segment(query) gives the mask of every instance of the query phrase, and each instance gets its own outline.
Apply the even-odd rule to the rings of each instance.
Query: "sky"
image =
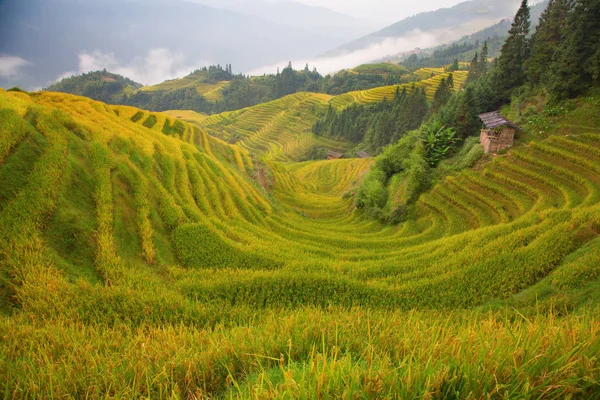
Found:
[[[451,7],[466,0],[423,0],[419,1],[412,0],[408,1],[404,0],[294,0],[308,5],[324,7],[345,14],[360,18],[365,18],[379,24],[387,25],[421,12],[432,11],[441,8]],[[284,0],[272,0],[275,1],[286,1]]]

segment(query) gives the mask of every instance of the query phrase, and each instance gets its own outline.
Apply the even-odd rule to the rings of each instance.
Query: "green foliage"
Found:
[[[523,0],[509,31],[509,35],[502,48],[498,61],[498,67],[495,77],[495,86],[502,98],[510,98],[510,94],[512,89],[525,83],[525,63],[528,56],[528,42],[527,38],[530,28],[530,11],[527,0]]]
[[[542,15],[538,26],[531,39],[530,47],[531,51],[530,56],[526,62],[527,77],[528,81],[534,84],[542,84],[546,85],[550,83],[551,69],[550,67],[555,59],[557,50],[565,38],[564,26],[566,24],[569,8],[567,0],[551,0]]]
[[[414,204],[425,190],[429,188],[430,176],[431,159],[428,153],[429,151],[427,145],[422,142],[418,142],[409,157],[405,162],[406,176],[406,191],[404,196],[405,200],[405,204],[410,205]]]
[[[147,119],[143,122],[143,126],[147,127],[148,128],[152,128],[157,122],[156,116],[152,114],[150,114]]]
[[[359,208],[364,208],[368,209],[370,214],[374,216],[378,216],[378,214],[385,204],[387,200],[387,194],[384,188],[386,177],[383,171],[373,168],[363,180],[356,193],[356,206]]]
[[[421,128],[421,135],[420,139],[424,146],[424,156],[429,166],[435,168],[441,160],[448,156],[459,139],[456,138],[456,130],[443,126],[438,120],[431,123],[426,125]]]
[[[559,29],[561,40],[553,56],[553,62],[550,66],[550,90],[556,99],[572,98],[586,91],[590,85],[597,86],[600,81],[600,53],[597,44],[600,39],[600,22],[595,17],[600,11],[600,3],[595,0],[579,0],[568,3],[570,7],[565,24],[562,20],[564,13],[559,4],[555,6],[560,9],[555,11],[556,17],[562,24]],[[545,46],[554,46],[550,40]]]
[[[401,92],[397,88],[393,101],[389,102],[385,99],[381,102],[367,105],[353,105],[337,112],[333,107],[329,108],[324,118],[317,121],[313,127],[313,132],[318,135],[352,141],[356,143],[361,142],[366,150],[376,154],[389,144],[399,140],[406,133],[419,127],[427,114],[429,109],[424,91],[413,87],[410,94],[405,89]]]
[[[141,111],[137,111],[131,118],[131,121],[135,123],[139,121],[144,115],[145,114]]]
[[[162,130],[162,134],[163,133],[167,135],[181,135],[183,134],[185,130],[185,126],[181,121],[177,120],[174,121],[172,125],[171,124],[169,119],[167,118],[164,123]]]
[[[105,70],[86,73],[78,76],[72,76],[64,79],[44,89],[48,91],[64,92],[89,97],[104,102],[113,104],[120,101],[127,92],[142,87],[142,85],[127,78],[120,75],[114,74]]]

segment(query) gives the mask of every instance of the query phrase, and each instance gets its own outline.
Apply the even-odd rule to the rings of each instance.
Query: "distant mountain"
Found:
[[[225,9],[261,18],[272,22],[302,29],[319,34],[325,34],[330,37],[348,41],[356,39],[374,30],[377,26],[373,23],[365,19],[360,19],[321,7],[311,6],[295,1],[241,0],[190,0],[195,2],[218,8]]]
[[[454,42],[415,52],[409,56],[405,54],[385,59],[387,61],[399,62],[402,61],[403,65],[412,68],[437,67],[450,64],[456,59],[465,62],[469,62],[473,57],[476,52],[480,50],[483,42],[487,42],[488,46],[488,56],[492,58],[499,56],[501,48],[505,41],[512,23],[512,19],[506,18],[495,24],[472,34],[464,36]],[[542,13],[547,6],[548,2],[547,0],[530,7],[531,34],[535,31]]]
[[[270,22],[260,18],[180,0],[5,0],[0,3],[0,60],[11,60],[13,64],[7,67],[0,61],[0,87],[19,85],[28,88],[44,86],[68,72],[83,72],[105,68],[129,76],[146,84],[158,82],[208,64],[231,63],[239,73],[265,64],[312,56],[342,43],[326,32],[317,34],[298,28]],[[17,72],[15,65],[20,66]]]
[[[474,0],[461,3],[451,8],[443,8],[435,11],[418,14],[395,23],[385,28],[339,47],[325,54],[327,56],[334,56],[370,48],[381,44],[387,40],[405,37],[416,32],[421,35],[426,33],[439,35],[439,40],[448,40],[457,39],[465,34],[471,33],[499,21],[501,19],[513,16],[520,3],[516,0],[500,1],[494,0]]]

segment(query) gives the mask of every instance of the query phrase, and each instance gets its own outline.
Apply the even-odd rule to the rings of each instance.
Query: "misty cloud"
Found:
[[[417,47],[424,48],[432,47],[438,44],[442,41],[448,41],[447,33],[437,32],[439,33],[422,32],[419,30],[414,30],[409,34],[399,38],[387,38],[378,43],[367,48],[332,57],[320,57],[302,60],[291,60],[295,68],[300,68],[307,64],[312,67],[315,66],[321,74],[327,74],[350,68],[400,53],[412,50]],[[272,73],[279,67],[286,66],[289,61],[283,61],[280,63],[262,67],[249,72],[250,75],[261,75],[267,73]]]
[[[105,53],[99,50],[88,52],[81,52],[78,57],[79,59],[78,71],[75,73],[86,73],[92,71],[105,69],[111,72],[122,75],[133,80],[146,85],[151,85],[163,82],[163,81],[180,77],[187,75],[195,69],[209,64],[209,62],[201,61],[190,63],[186,62],[186,58],[181,54],[172,52],[168,49],[162,48],[156,48],[148,51],[144,57],[138,57],[127,63],[123,63],[117,59],[114,53]],[[68,72],[60,76],[59,80],[65,77],[76,74],[73,72]]]
[[[14,78],[20,74],[20,69],[25,66],[33,64],[28,61],[20,57],[12,56],[0,55],[0,78]]]

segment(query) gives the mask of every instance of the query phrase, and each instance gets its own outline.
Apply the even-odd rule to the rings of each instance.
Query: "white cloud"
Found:
[[[151,85],[163,82],[163,81],[187,75],[193,70],[210,64],[209,62],[201,61],[188,63],[183,55],[179,53],[173,53],[169,49],[161,48],[150,49],[144,57],[138,57],[127,63],[121,63],[117,58],[114,53],[105,53],[99,50],[95,50],[91,52],[80,52],[79,59],[78,73],[86,73],[92,71],[105,69],[111,72],[122,75],[129,78],[146,85]],[[75,74],[71,71],[60,76],[58,80]]]
[[[16,56],[12,56],[0,55],[0,78],[14,78],[20,74],[20,69],[23,67],[32,64],[30,62],[22,58]]]
[[[372,62],[374,60],[383,58],[412,50],[416,47],[425,48],[432,47],[440,43],[443,36],[447,41],[448,33],[425,33],[418,30],[415,30],[410,33],[400,38],[388,38],[367,48],[333,57],[321,57],[310,59],[292,61],[292,64],[297,68],[303,67],[304,65],[315,66],[321,74],[327,74],[336,72],[340,70],[355,67],[361,64]],[[272,73],[279,67],[287,66],[287,61],[273,65],[265,66],[249,72],[250,75],[259,75]]]

